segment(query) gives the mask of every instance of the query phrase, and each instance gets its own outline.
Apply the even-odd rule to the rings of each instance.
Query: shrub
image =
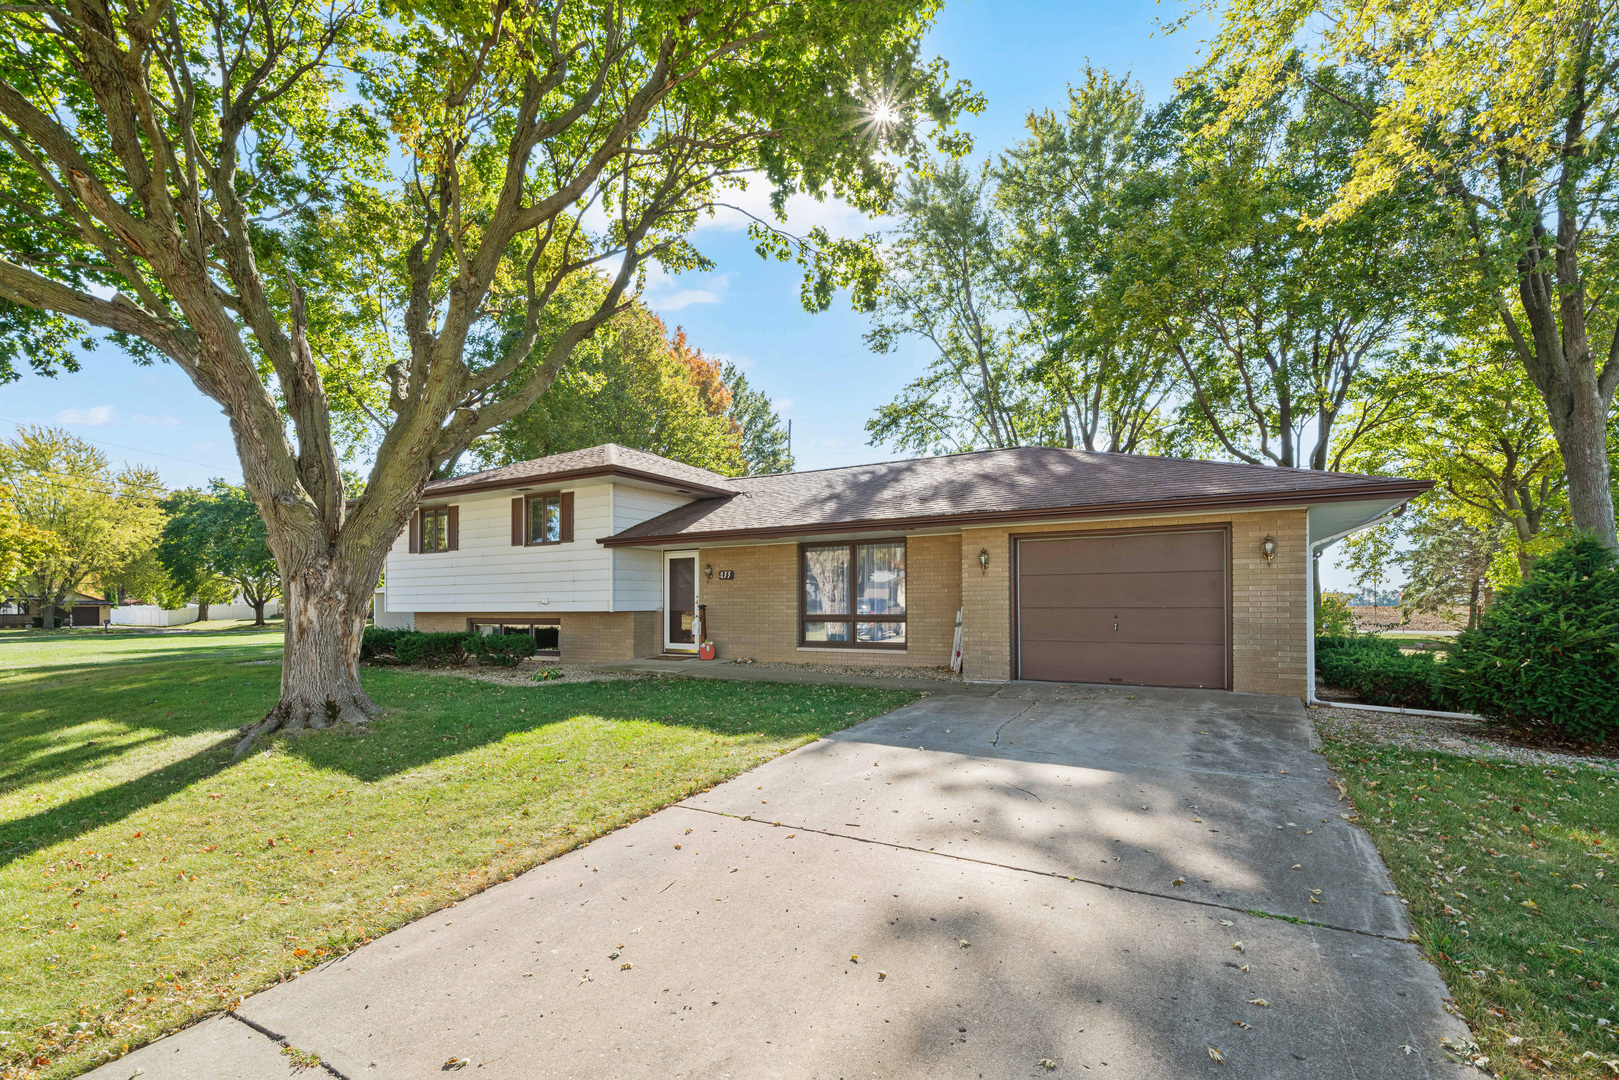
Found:
[[[467,655],[470,635],[465,632],[426,632],[402,631],[396,643],[395,654],[402,664],[436,667],[441,666],[455,666],[463,663]]]
[[[467,635],[467,651],[476,656],[480,663],[505,667],[515,666],[524,658],[534,655],[537,650],[536,640],[528,634],[487,634],[472,633]]]
[[[1329,686],[1352,693],[1365,704],[1448,711],[1454,708],[1444,668],[1431,653],[1404,654],[1397,643],[1372,635],[1360,635],[1352,637],[1321,637],[1316,640],[1316,665],[1319,675]]]
[[[1335,638],[1353,636],[1355,632],[1354,616],[1348,601],[1348,597],[1341,593],[1333,592],[1326,592],[1322,594],[1316,617],[1316,633],[1325,638]]]
[[[1521,728],[1544,728],[1581,742],[1619,741],[1619,558],[1592,537],[1581,536],[1536,561],[1528,581],[1501,592],[1474,629],[1461,633],[1450,664],[1456,696],[1467,708],[1497,722]]]
[[[361,660],[374,661],[386,657],[396,655],[397,643],[402,635],[413,633],[413,631],[402,629],[379,628],[372,626],[363,631],[360,655]]]

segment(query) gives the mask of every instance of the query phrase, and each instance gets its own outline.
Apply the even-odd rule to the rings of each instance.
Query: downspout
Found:
[[[1306,595],[1310,598],[1307,602],[1307,705],[1314,707],[1335,707],[1362,711],[1476,721],[1481,722],[1485,719],[1475,714],[1329,701],[1318,698],[1316,694],[1316,669],[1314,608],[1316,557],[1320,550],[1354,532],[1375,526],[1403,512],[1404,504],[1361,526],[1343,531],[1318,541],[1310,540],[1308,512],[1306,519]]]

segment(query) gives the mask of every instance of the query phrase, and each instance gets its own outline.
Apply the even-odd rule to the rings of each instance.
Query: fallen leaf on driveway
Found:
[[[1185,884],[1185,880],[1182,878],[1176,878],[1171,882],[1172,886],[1182,886]]]
[[[1236,1026],[1243,1030],[1251,1029],[1253,1025],[1240,1020],[1234,1020],[1230,1022],[1232,1026]]]
[[[1225,919],[1219,920],[1220,925],[1228,927],[1234,925],[1233,921]]]
[[[1045,1069],[1048,1071],[1055,1070],[1058,1066],[1057,1062],[1049,1058],[1045,1058],[1037,1062],[1037,1066]]]
[[[441,1067],[441,1071],[457,1070],[465,1067],[471,1063],[469,1058],[461,1057],[450,1057]]]
[[[1221,1052],[1217,1049],[1209,1045],[1205,1044],[1205,1049],[1207,1050],[1209,1058],[1216,1063],[1224,1064],[1225,1060]]]
[[[849,960],[853,963],[859,963],[859,958],[858,954],[851,954]]]
[[[1231,948],[1240,952],[1245,951],[1243,941],[1238,941],[1231,944]]]
[[[1254,1005],[1262,1007],[1272,1007],[1268,1000],[1261,998],[1255,998],[1253,999],[1248,999],[1248,1003]]]
[[[964,939],[959,939],[959,947],[964,948],[970,947],[970,942]]]
[[[880,971],[877,973],[878,981],[884,981],[888,974],[884,971]]]

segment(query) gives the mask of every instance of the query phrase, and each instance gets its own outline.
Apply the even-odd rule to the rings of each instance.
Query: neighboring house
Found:
[[[947,666],[959,610],[966,677],[1205,687],[1305,697],[1312,650],[1312,552],[1395,511],[1432,485],[1426,481],[1046,448],[1022,448],[736,479],[610,444],[428,484],[419,510],[387,559],[385,610],[419,629],[526,633],[563,660],[596,661],[695,651],[698,607],[719,657],[821,664]]]
[[[112,603],[108,600],[74,591],[64,605],[56,608],[57,626],[100,626],[111,618]],[[0,627],[30,627],[42,625],[47,601],[39,597],[20,597],[0,601]]]

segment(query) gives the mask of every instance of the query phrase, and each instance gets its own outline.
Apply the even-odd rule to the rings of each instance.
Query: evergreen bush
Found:
[[[534,655],[537,650],[535,639],[527,634],[493,634],[485,635],[470,633],[468,637],[467,649],[482,664],[505,667],[516,666],[522,659]]]
[[[1517,728],[1550,730],[1575,741],[1597,743],[1619,741],[1619,557],[1592,537],[1581,536],[1536,561],[1526,582],[1502,592],[1482,616],[1476,629],[1462,632],[1448,666],[1455,696],[1466,708],[1496,722]]]
[[[402,664],[434,667],[457,666],[463,663],[469,651],[468,647],[472,636],[465,632],[428,632],[402,631],[395,645],[395,655]]]
[[[1448,711],[1455,709],[1444,665],[1437,663],[1434,655],[1426,653],[1404,654],[1397,643],[1374,635],[1358,635],[1351,637],[1318,637],[1316,641],[1316,669],[1321,678],[1331,687],[1348,692],[1365,704]]]

